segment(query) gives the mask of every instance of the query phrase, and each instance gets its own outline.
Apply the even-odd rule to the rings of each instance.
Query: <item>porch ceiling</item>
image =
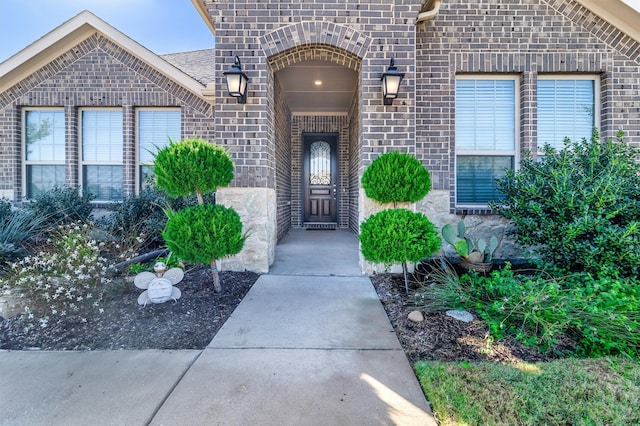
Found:
[[[300,62],[289,66],[275,73],[276,78],[283,90],[288,105],[292,113],[348,113],[358,84],[358,73],[346,67],[328,61],[318,60],[309,60]],[[322,85],[316,85],[315,81],[321,81]]]

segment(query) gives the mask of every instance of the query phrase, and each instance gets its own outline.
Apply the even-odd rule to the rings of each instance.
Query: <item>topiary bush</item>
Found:
[[[156,177],[157,186],[163,189],[170,195],[174,197],[191,195],[196,194],[200,203],[203,204],[203,194],[215,192],[218,187],[229,185],[233,178],[233,163],[227,151],[223,148],[198,138],[185,140],[178,142],[172,142],[166,147],[158,152],[155,158],[153,171]]]
[[[154,170],[158,186],[172,196],[185,196],[196,195],[200,206],[205,206],[205,197],[215,192],[218,187],[228,185],[233,178],[233,164],[228,153],[222,148],[201,139],[189,139],[177,143],[171,142],[169,146],[159,151],[156,157]],[[186,257],[182,260],[190,261],[197,257],[201,262],[208,255],[215,255],[205,260],[211,267],[215,291],[221,291],[221,288],[216,259],[235,254],[241,250],[246,237],[238,237],[236,230],[236,218],[230,213],[223,214],[209,209],[191,207],[184,210],[190,213],[174,212],[169,208],[167,228],[163,236],[169,247],[181,247],[174,253],[181,258],[183,253]],[[183,217],[191,217],[199,220],[198,224],[186,222]],[[188,249],[190,247],[201,247],[201,254]],[[232,222],[226,224],[220,221],[226,218]],[[230,244],[231,240],[240,247]]]
[[[373,215],[361,224],[360,235],[363,256],[371,262],[382,263],[389,266],[395,263],[418,262],[437,251],[441,248],[441,240],[434,225],[424,214],[410,211],[406,209],[387,209]]]
[[[415,157],[409,154],[396,152],[388,152],[375,159],[362,175],[362,185],[366,195],[370,198],[382,203],[416,202],[425,197],[431,188],[430,174]]]
[[[166,242],[169,249],[180,259],[193,263],[210,263],[212,259],[219,259],[239,253],[242,249],[246,237],[242,232],[242,224],[239,216],[235,210],[219,205],[206,204],[189,207],[182,210],[170,213],[166,228],[162,235]],[[214,283],[216,292],[222,291],[219,283]]]
[[[426,216],[404,209],[389,209],[370,216],[360,227],[361,250],[364,258],[371,262],[384,264],[388,266],[394,263],[402,264],[405,283],[405,289],[408,294],[408,285],[407,262],[418,262],[439,250],[442,244],[438,232]],[[395,208],[398,202],[415,202],[423,198],[429,192],[431,184],[429,173],[415,157],[397,152],[392,152],[381,155],[363,172],[362,184],[367,196],[381,203],[393,203]]]
[[[584,271],[600,275],[634,276],[640,272],[640,165],[637,161],[639,151],[624,143],[622,133],[618,134],[617,141],[600,141],[598,133],[594,132],[592,139],[579,142],[565,141],[565,148],[558,150],[546,145],[543,157],[537,160],[526,158],[522,161],[518,171],[508,170],[503,178],[498,180],[498,188],[505,196],[504,200],[491,206],[503,216],[511,220],[516,226],[515,235],[521,244],[535,248],[535,255],[565,271]]]
[[[46,217],[51,225],[67,224],[79,221],[82,222],[89,222],[93,209],[91,201],[96,197],[89,193],[83,193],[77,188],[65,186],[56,186],[53,188],[41,193],[32,200],[25,202],[24,207],[32,211],[35,216],[42,217]]]

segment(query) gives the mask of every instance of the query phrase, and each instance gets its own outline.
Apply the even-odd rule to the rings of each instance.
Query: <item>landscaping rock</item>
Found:
[[[448,310],[450,311],[446,311],[446,315],[447,315],[453,318],[466,323],[471,322],[475,319],[474,318],[472,314],[466,311]]]
[[[408,316],[408,320],[415,323],[420,323],[424,321],[424,317],[423,314],[419,311],[413,310],[415,311],[410,312]]]

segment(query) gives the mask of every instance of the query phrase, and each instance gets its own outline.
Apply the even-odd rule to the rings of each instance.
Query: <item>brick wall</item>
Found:
[[[389,148],[413,150],[415,137],[414,99],[415,71],[415,19],[420,8],[419,2],[406,0],[378,0],[339,2],[332,0],[312,0],[301,2],[257,2],[253,0],[240,0],[232,2],[203,0],[214,22],[216,29],[216,97],[215,115],[217,140],[222,140],[233,152],[243,153],[250,144],[261,154],[256,165],[239,165],[242,186],[274,187],[275,177],[269,146],[273,144],[274,136],[269,125],[273,118],[273,104],[270,100],[269,95],[273,72],[288,64],[311,58],[329,60],[356,70],[360,73],[358,120],[362,129],[358,143],[363,147],[358,161],[359,173],[374,158]],[[234,55],[238,55],[249,78],[247,105],[242,105],[225,95],[223,73],[232,63]],[[381,99],[380,76],[394,56],[399,69],[407,73],[400,96],[391,107],[384,107]]]
[[[416,78],[416,153],[432,174],[433,188],[451,192],[450,211],[460,213],[483,213],[483,211],[455,211],[453,198],[455,142],[455,76],[460,73],[507,73],[520,75],[519,144],[520,151],[534,149],[536,138],[536,92],[538,75],[544,73],[586,73],[600,76],[600,130],[604,137],[612,137],[620,128],[628,133],[626,140],[640,146],[640,103],[637,98],[640,88],[639,73],[640,45],[574,1],[566,0],[531,0],[527,1],[481,0],[470,2],[462,0],[451,0],[442,3],[440,12],[434,20],[417,25]]]
[[[277,226],[277,236],[278,242],[290,230],[292,213],[291,207],[292,191],[291,127],[291,115],[284,98],[284,94],[277,82],[274,85],[274,104],[276,113],[274,118],[275,122],[275,144],[276,180]]]
[[[104,37],[93,35],[0,95],[0,161],[4,166],[0,178],[0,190],[18,200],[22,199],[21,162],[22,153],[21,112],[23,107],[64,107],[65,112],[66,158],[67,183],[74,186],[79,184],[78,161],[78,110],[83,107],[117,107],[123,109],[124,139],[124,165],[125,193],[132,193],[135,188],[135,107],[161,106],[182,107],[182,137],[199,136],[213,141],[214,135],[212,124],[213,106],[145,64]]]
[[[349,113],[349,188],[348,192],[349,204],[349,227],[354,233],[359,234],[359,203],[360,173],[359,174],[361,159],[360,130],[358,109],[359,103],[359,93],[356,92],[355,98]]]

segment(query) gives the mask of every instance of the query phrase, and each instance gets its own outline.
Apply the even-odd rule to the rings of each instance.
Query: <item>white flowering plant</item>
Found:
[[[100,253],[105,250],[104,243],[99,243],[91,238],[92,225],[84,223],[74,223],[67,225],[59,225],[53,232],[45,247],[36,255],[28,256],[13,264],[4,281],[4,290],[19,289],[27,299],[26,318],[46,327],[57,318],[73,315],[78,317],[82,322],[86,322],[88,315],[104,311],[100,304],[107,286],[111,281],[108,275],[108,262]]]

